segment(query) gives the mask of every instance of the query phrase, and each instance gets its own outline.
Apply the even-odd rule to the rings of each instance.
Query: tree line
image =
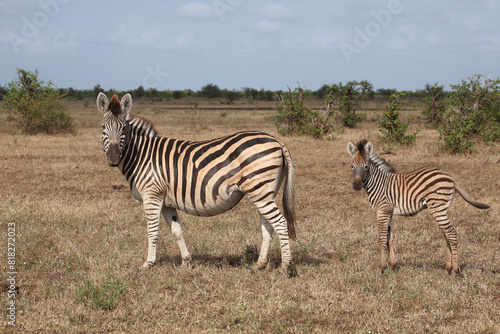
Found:
[[[70,99],[79,100],[96,98],[101,91],[107,95],[130,93],[136,99],[168,100],[188,98],[199,99],[221,99],[225,101],[250,100],[253,101],[277,101],[277,95],[286,95],[289,91],[277,90],[257,89],[249,87],[243,87],[239,90],[235,89],[221,89],[217,84],[209,83],[201,87],[198,91],[189,89],[179,90],[159,90],[155,88],[145,88],[139,85],[137,88],[125,91],[120,91],[112,88],[108,89],[103,88],[100,84],[95,85],[92,89],[55,88],[61,96]],[[362,98],[365,100],[373,100],[376,98],[386,99],[391,95],[397,92],[397,90],[384,88],[374,89],[370,86]],[[324,84],[317,90],[303,89],[303,95],[307,98],[323,99],[328,93],[332,85]],[[426,88],[409,93],[409,97],[419,99],[423,99],[427,94]],[[9,85],[4,86],[0,85],[0,101],[9,91]],[[446,91],[442,91],[444,95],[449,93]]]
[[[446,150],[452,153],[464,154],[472,150],[478,141],[489,143],[500,142],[500,79],[493,79],[477,74],[450,86],[452,91],[445,91],[444,86],[437,84],[427,84],[424,89],[415,92],[386,89],[375,90],[369,81],[349,81],[323,86],[315,92],[299,86],[293,90],[288,87],[288,91],[280,91],[258,90],[246,87],[239,91],[220,89],[216,84],[207,84],[198,91],[187,90],[177,91],[145,89],[141,86],[131,92],[135,99],[147,98],[160,100],[188,98],[205,99],[225,99],[231,101],[240,99],[278,101],[278,106],[273,120],[279,133],[283,135],[305,135],[317,138],[326,138],[336,131],[356,127],[367,116],[359,112],[365,102],[376,98],[386,104],[385,111],[377,118],[380,141],[401,145],[411,145],[416,142],[418,130],[411,134],[407,133],[409,122],[404,119],[400,111],[405,110],[409,97],[419,99],[426,105],[419,118],[437,130]],[[63,98],[95,98],[101,91],[108,95],[124,93],[113,90],[105,90],[98,84],[91,90],[57,89],[51,81],[46,83],[40,80],[38,71],[32,72],[18,68],[17,78],[6,87],[0,87],[0,95],[3,100],[2,107],[9,111],[9,119],[16,119],[26,134],[69,132],[73,131],[72,120],[66,110],[63,102]],[[325,108],[321,111],[311,109],[305,102],[306,98],[323,99]]]

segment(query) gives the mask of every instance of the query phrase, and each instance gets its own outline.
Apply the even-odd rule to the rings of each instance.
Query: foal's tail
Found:
[[[470,204],[477,208],[482,209],[487,209],[491,207],[489,205],[474,201],[470,197],[462,186],[455,182],[456,183],[455,186],[457,191],[462,197],[462,198]]]
[[[280,143],[282,147],[283,156],[286,163],[287,174],[285,178],[285,185],[283,193],[283,207],[284,211],[283,213],[287,222],[287,226],[289,238],[296,241],[295,225],[295,191],[293,179],[294,171],[291,155],[288,149],[284,143],[280,139]]]

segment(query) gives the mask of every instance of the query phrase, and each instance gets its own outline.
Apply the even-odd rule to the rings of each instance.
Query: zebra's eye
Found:
[[[105,125],[103,123],[102,127],[103,131],[105,129]]]
[[[368,165],[367,164],[363,166],[364,170],[366,171],[368,169]]]

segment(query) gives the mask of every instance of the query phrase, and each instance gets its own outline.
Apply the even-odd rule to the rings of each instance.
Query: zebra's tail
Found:
[[[284,159],[285,159],[288,173],[285,179],[285,185],[283,193],[283,206],[285,219],[287,220],[287,226],[289,238],[296,241],[295,224],[295,191],[293,179],[294,171],[291,155],[285,144],[281,142]]]
[[[464,200],[465,200],[470,204],[477,208],[482,209],[487,209],[491,207],[489,205],[474,201],[475,200],[472,200],[463,187],[457,183],[455,184],[457,192],[461,195]]]

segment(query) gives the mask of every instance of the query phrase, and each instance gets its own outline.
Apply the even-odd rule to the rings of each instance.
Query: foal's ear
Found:
[[[120,103],[123,109],[124,115],[129,114],[130,111],[132,107],[132,98],[129,92],[125,96],[123,96]]]
[[[354,157],[354,156],[357,152],[357,150],[355,146],[352,141],[348,141],[347,144],[347,150],[348,154],[352,157]]]
[[[103,113],[107,110],[109,104],[109,100],[108,99],[104,93],[100,92],[97,98],[97,107],[100,112]]]
[[[367,154],[368,157],[372,154],[374,149],[373,146],[372,142],[367,142],[365,145],[365,150]]]

